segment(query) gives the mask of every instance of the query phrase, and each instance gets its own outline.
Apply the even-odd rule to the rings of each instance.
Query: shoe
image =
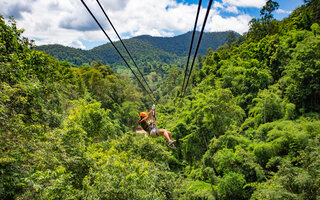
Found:
[[[168,146],[175,149],[176,148],[174,144],[176,143],[176,140],[170,140]]]

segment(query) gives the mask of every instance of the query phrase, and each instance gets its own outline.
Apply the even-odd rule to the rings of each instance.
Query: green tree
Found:
[[[320,39],[317,35],[316,37],[310,32],[303,32],[295,32],[294,35],[295,39],[299,41],[296,45],[292,54],[292,58],[289,62],[284,71],[284,75],[280,81],[281,87],[285,90],[285,94],[289,101],[295,104],[300,111],[301,112],[305,112],[314,111],[318,112],[320,109],[318,102],[320,97],[319,84],[320,71],[319,68],[319,62],[320,48],[318,44]]]
[[[266,22],[270,22],[273,18],[273,16],[272,12],[278,9],[279,8],[279,4],[275,1],[271,0],[268,0],[265,5],[260,11],[260,14],[262,18],[262,20]]]
[[[278,9],[279,5],[276,1],[270,0],[268,0],[261,10],[260,9],[260,14],[261,18],[257,19],[253,18],[249,23],[249,27],[248,36],[255,41],[257,41],[261,39],[267,35],[270,35],[278,32],[278,25],[276,21],[272,20],[273,16],[272,12]]]
[[[218,89],[207,92],[206,94],[200,93],[196,95],[194,100],[188,103],[180,114],[179,118],[187,124],[189,124],[187,130],[180,135],[176,135],[176,139],[181,140],[181,146],[184,157],[187,161],[192,162],[198,161],[198,158],[202,156],[208,148],[209,142],[213,137],[218,137],[234,127],[240,124],[243,118],[244,114],[242,109],[234,103],[233,95],[229,89]]]
[[[243,176],[243,175],[232,172],[229,173],[223,176],[224,177],[220,180],[219,181],[216,187],[219,199],[246,199],[245,193],[243,189],[243,185],[244,186],[246,182]]]

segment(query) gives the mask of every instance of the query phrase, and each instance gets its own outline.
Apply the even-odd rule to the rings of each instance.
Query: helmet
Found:
[[[144,112],[141,112],[139,115],[140,118],[144,118],[144,117],[148,116],[148,114]]]

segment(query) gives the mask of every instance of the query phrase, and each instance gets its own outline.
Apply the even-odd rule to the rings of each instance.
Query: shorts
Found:
[[[160,132],[158,128],[156,127],[154,127],[150,132],[150,136],[153,137],[158,137]]]

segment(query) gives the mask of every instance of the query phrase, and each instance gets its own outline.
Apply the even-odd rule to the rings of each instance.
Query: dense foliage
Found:
[[[319,16],[320,4],[318,0],[308,1],[281,22],[272,19],[272,12],[277,6],[276,2],[269,0],[261,12],[261,19],[252,19],[249,32],[235,42],[231,34],[229,42],[215,51],[209,49],[206,56],[200,57],[183,101],[178,97],[183,76],[182,66],[175,64],[154,63],[143,70],[158,100],[158,126],[170,130],[177,141],[177,150],[169,149],[164,138],[150,138],[134,132],[139,111],[150,107],[151,102],[129,75],[116,73],[108,66],[95,61],[81,67],[73,67],[67,62],[62,62],[42,52],[36,51],[32,42],[22,37],[22,31],[17,29],[14,19],[7,23],[0,17],[0,152],[0,199],[320,199],[320,35]]]

